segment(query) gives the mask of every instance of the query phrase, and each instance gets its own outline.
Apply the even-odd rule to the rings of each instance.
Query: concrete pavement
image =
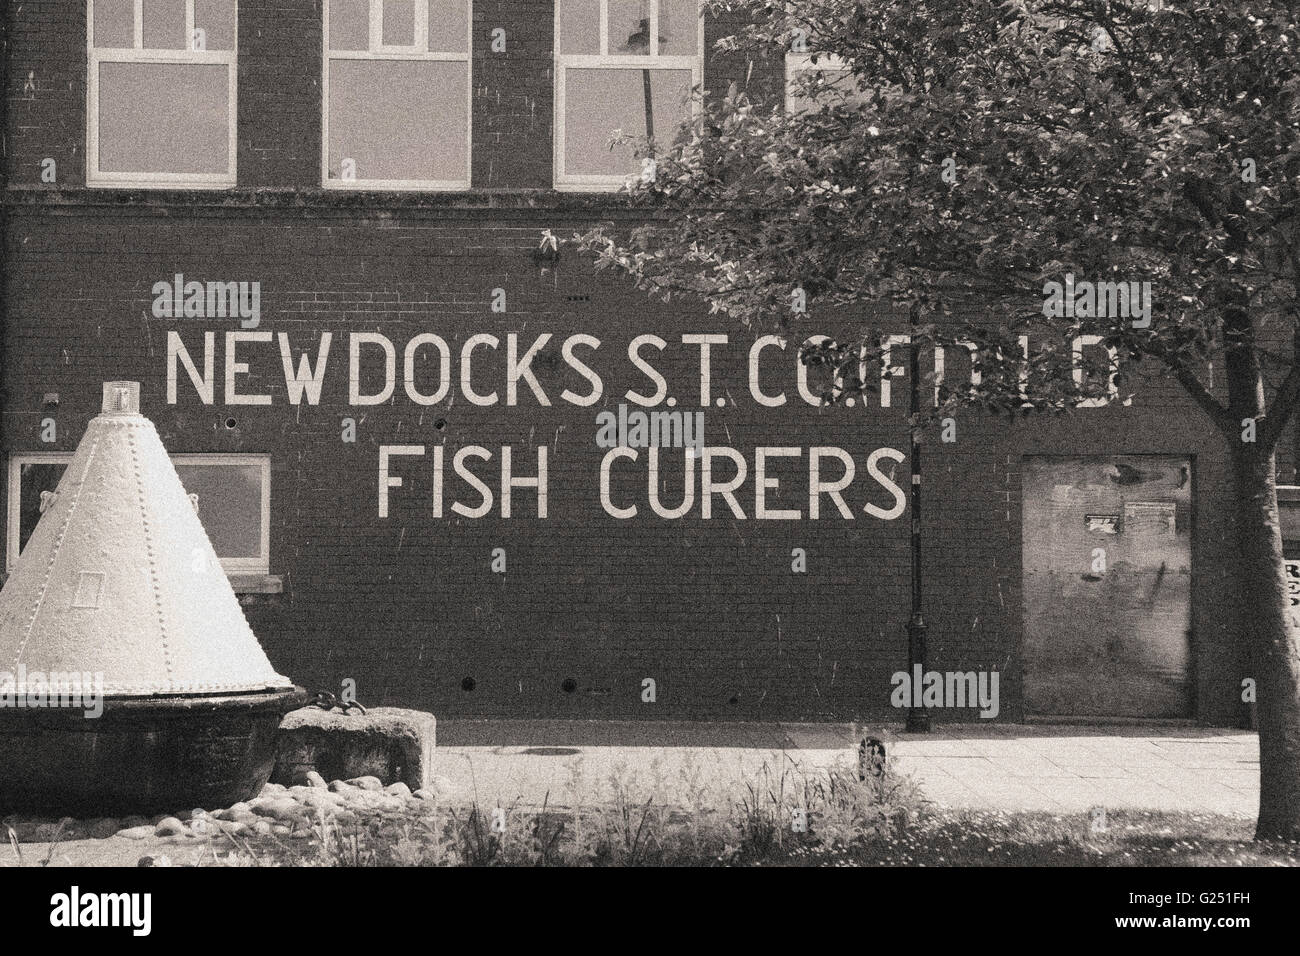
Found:
[[[845,724],[534,721],[481,721],[448,719],[439,722],[435,772],[448,778],[458,799],[476,798],[485,805],[563,805],[611,800],[620,786],[631,795],[689,805],[742,793],[748,781],[773,791],[835,764],[855,766],[857,740],[869,733],[886,741],[899,770],[915,779],[928,799],[950,807],[1015,811],[1080,812],[1099,805],[1112,809],[1155,809],[1254,816],[1258,797],[1258,745],[1253,732],[1190,726],[1107,726],[979,724],[940,725],[930,735],[906,735],[896,727]]]

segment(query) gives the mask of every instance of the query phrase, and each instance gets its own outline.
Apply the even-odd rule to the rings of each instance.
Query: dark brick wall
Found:
[[[322,108],[322,0],[246,0],[240,5],[238,23],[237,175],[240,186],[271,187],[299,187],[319,184],[321,161]]]
[[[172,452],[258,452],[272,455],[272,573],[284,576],[285,594],[245,598],[248,615],[276,666],[305,686],[334,688],[351,676],[363,701],[421,706],[439,713],[653,717],[891,717],[889,674],[905,666],[909,576],[907,517],[885,522],[862,513],[863,503],[892,501],[867,475],[866,458],[875,447],[906,449],[905,379],[895,379],[893,408],[813,409],[797,399],[793,355],[765,352],[763,387],[788,393],[784,408],[760,408],[749,395],[748,334],[688,303],[665,308],[568,257],[542,270],[530,257],[542,228],[564,235],[599,217],[620,215],[617,201],[551,193],[551,3],[528,0],[474,5],[474,192],[443,197],[327,195],[320,190],[320,12],[317,0],[245,3],[240,25],[239,188],[222,194],[80,189],[84,151],[84,26],[81,3],[65,0],[14,9],[7,154],[12,183],[6,198],[3,451],[38,451],[43,393],[60,392],[58,449],[70,451],[96,408],[103,379],[140,379],[144,406]],[[1224,449],[1201,415],[1168,384],[1153,382],[1132,407],[1082,410],[1061,420],[1010,425],[974,414],[960,418],[957,444],[927,444],[926,603],[933,668],[1002,671],[1002,719],[1020,718],[1020,462],[1023,454],[1183,454],[1196,458],[1194,629],[1198,717],[1235,723],[1239,713]],[[736,447],[752,472],[739,494],[747,520],[733,520],[720,498],[713,518],[654,519],[646,498],[646,458],[617,465],[616,492],[642,512],[625,522],[602,514],[594,415],[647,383],[625,357],[630,338],[653,332],[671,343],[657,364],[685,411],[696,406],[699,349],[680,345],[687,332],[727,333],[729,345],[714,349],[713,394],[729,401],[705,410],[708,443]],[[196,278],[262,282],[262,331],[287,334],[296,356],[334,333],[320,405],[288,405],[277,343],[240,345],[241,391],[271,394],[270,407],[223,405],[224,335],[236,322],[153,319],[150,286],[178,271]],[[347,405],[348,334],[381,331],[401,350],[415,333],[436,332],[452,347],[453,400],[423,409],[404,397],[371,408]],[[496,488],[501,445],[512,445],[519,473],[534,474],[536,446],[549,448],[550,517],[538,520],[530,489],[517,489],[514,518],[431,517],[432,448],[447,449],[447,502],[476,499],[450,472],[451,455],[473,443],[494,453],[473,469]],[[855,455],[858,476],[845,494],[856,519],[842,520],[825,497],[820,521],[754,520],[754,446],[799,446],[801,458],[774,460],[770,507],[806,508],[808,447],[841,446]],[[542,408],[522,385],[518,407],[474,407],[459,395],[459,345],[479,331],[499,335],[502,350],[476,352],[475,388],[505,392],[505,335],[555,334],[534,368],[555,405]],[[206,329],[216,331],[217,405],[202,405],[181,369],[176,405],[165,401],[167,334],[174,329],[197,359]],[[602,403],[585,409],[559,401],[560,391],[587,387],[558,357],[563,338],[582,331],[602,339],[599,351],[579,353],[604,379]],[[707,61],[706,87],[780,88],[779,62]],[[391,517],[376,517],[379,445],[425,444],[424,459],[395,459]],[[659,475],[665,505],[681,501],[681,454]],[[60,187],[35,190],[43,155],[60,157]],[[845,323],[810,315],[806,332],[842,333]],[[507,53],[488,51],[492,27],[507,29]],[[641,680],[656,679],[658,703],[640,703]],[[808,573],[791,573],[791,549],[807,550]],[[489,311],[494,287],[507,289],[507,313]],[[491,551],[507,550],[507,574],[490,572]],[[357,420],[357,443],[341,442],[342,418]],[[289,187],[299,194],[289,201],[262,193]],[[36,92],[23,92],[28,70],[36,70]],[[950,354],[949,375],[966,371]]]
[[[40,184],[43,159],[52,158],[56,163],[58,182],[47,187],[80,186],[85,183],[86,69],[87,28],[84,4],[65,0],[37,0],[31,3],[6,3],[10,42],[5,65],[8,115],[4,156],[10,183],[29,185]]]
[[[552,181],[553,66],[554,0],[483,0],[473,5],[472,184],[483,189],[549,189]],[[492,32],[499,27],[505,31],[506,45],[504,52],[491,52]]]

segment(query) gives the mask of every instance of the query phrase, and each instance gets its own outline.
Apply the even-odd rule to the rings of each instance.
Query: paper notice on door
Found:
[[[1089,532],[1115,534],[1119,534],[1119,515],[1109,514],[1111,515],[1087,514],[1085,518],[1086,527]]]
[[[1176,532],[1176,504],[1172,502],[1147,502],[1131,501],[1124,504],[1124,525],[1126,533],[1153,535],[1166,535],[1173,536]]]

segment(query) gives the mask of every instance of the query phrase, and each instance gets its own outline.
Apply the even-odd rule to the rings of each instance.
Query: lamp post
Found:
[[[918,706],[915,701],[923,699],[917,686],[917,668],[924,675],[927,663],[926,644],[926,626],[922,612],[921,497],[921,430],[920,421],[919,346],[917,340],[919,321],[919,305],[914,303],[910,309],[909,371],[910,451],[909,507],[911,520],[910,544],[911,560],[911,611],[907,626],[908,640],[908,671],[912,692],[912,702],[907,713],[906,731],[912,733],[928,733],[931,729],[930,715],[923,702]]]

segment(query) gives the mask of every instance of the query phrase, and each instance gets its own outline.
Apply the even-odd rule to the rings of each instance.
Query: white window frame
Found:
[[[261,528],[259,554],[254,557],[220,558],[222,566],[228,575],[268,575],[270,560],[270,493],[271,477],[270,456],[254,454],[212,454],[196,453],[170,455],[173,464],[238,466],[243,465],[259,465],[261,470]],[[21,505],[21,470],[24,465],[67,465],[73,458],[72,452],[14,452],[9,457],[8,473],[5,572],[11,573],[19,556]]]
[[[660,0],[648,0],[651,6],[649,48],[648,54],[621,54],[608,52],[609,0],[599,0],[599,54],[565,54],[561,52],[563,6],[564,0],[556,0],[554,29],[555,65],[555,88],[553,122],[553,186],[558,191],[583,192],[605,192],[618,190],[637,176],[636,172],[614,175],[568,174],[564,165],[565,129],[564,125],[566,73],[569,68],[632,68],[657,70],[690,69],[692,90],[702,82],[704,59],[704,20],[702,6],[697,2],[697,24],[696,53],[691,55],[660,55],[658,49]],[[698,116],[699,103],[691,103],[692,117]]]
[[[322,0],[323,16],[322,51],[323,58],[322,97],[321,185],[326,189],[352,190],[464,191],[471,187],[473,124],[473,80],[472,57],[473,19],[472,0],[459,0],[466,5],[466,44],[464,53],[428,52],[428,0],[415,0],[415,35],[413,45],[383,45],[383,0],[369,0],[369,33],[367,50],[330,50],[329,0]],[[329,136],[329,76],[330,60],[371,60],[464,62],[466,71],[466,146],[463,178],[453,180],[382,180],[358,178],[350,181],[330,177]]]
[[[96,48],[94,41],[94,0],[87,0],[87,160],[86,185],[92,187],[129,187],[195,189],[230,188],[237,183],[237,108],[238,0],[230,0],[234,5],[235,36],[231,50],[149,49],[143,48],[143,0],[134,0],[133,46],[129,48]],[[225,65],[228,77],[228,114],[227,173],[120,172],[100,172],[99,167],[99,73],[101,63],[135,63]],[[194,35],[195,0],[185,0],[186,32],[187,41]]]

